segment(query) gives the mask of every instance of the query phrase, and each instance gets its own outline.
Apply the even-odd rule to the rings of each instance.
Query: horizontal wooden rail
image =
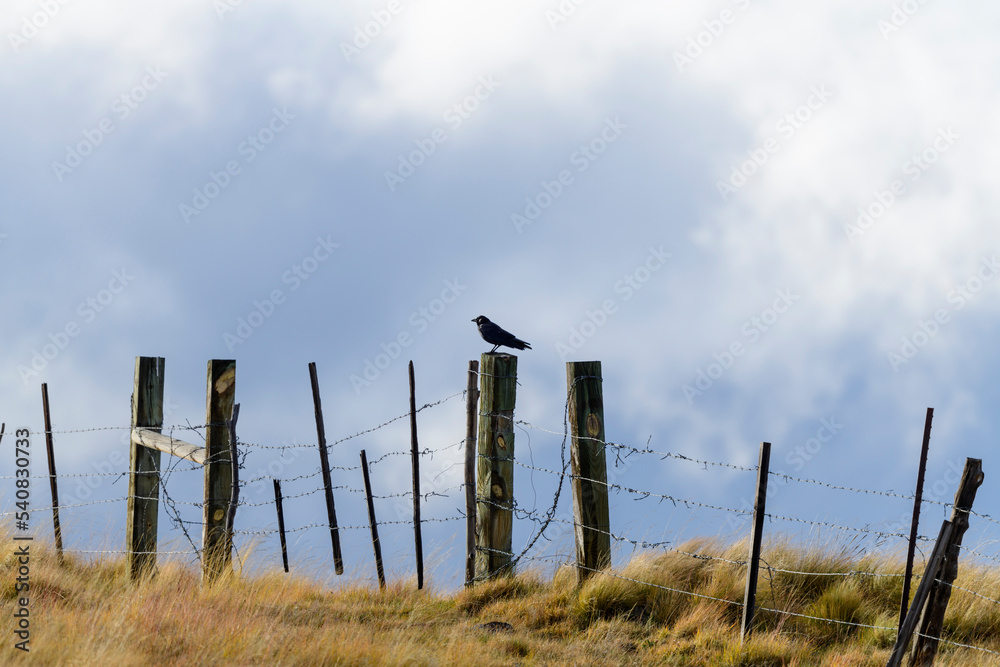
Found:
[[[132,443],[189,460],[195,463],[204,465],[206,458],[206,449],[202,447],[179,440],[150,429],[142,428],[133,428],[131,432]]]

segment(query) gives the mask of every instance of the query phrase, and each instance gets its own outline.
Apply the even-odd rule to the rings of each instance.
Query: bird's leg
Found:
[[[496,345],[495,345],[489,354],[493,354],[498,349],[499,345],[500,344]]]

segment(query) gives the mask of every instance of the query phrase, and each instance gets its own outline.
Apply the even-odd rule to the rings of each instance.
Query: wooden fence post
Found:
[[[477,471],[477,522],[476,527],[477,547],[475,573],[477,579],[512,573],[513,464],[514,450],[513,414],[515,405],[517,356],[504,354],[484,353],[481,358],[480,372],[481,393]]]
[[[766,493],[769,475],[769,462],[771,443],[762,441],[760,448],[756,492],[753,513],[753,526],[747,570],[747,578],[744,607],[741,628],[741,643],[751,632],[756,600],[756,595],[764,518],[765,518]]]
[[[422,539],[420,512],[420,503],[421,499],[419,477],[419,449],[418,445],[415,400],[415,384],[413,363],[411,359],[408,366],[409,385],[411,445],[412,472],[413,482],[413,500],[414,506],[413,515],[417,577],[417,589],[421,590],[423,586],[423,562]]]
[[[924,429],[916,486],[907,554],[900,608],[899,628],[901,631],[908,609],[912,574],[922,497],[933,415],[934,409],[928,406],[926,413]]]
[[[567,362],[568,418],[571,429],[571,463],[578,585],[582,583],[589,575],[610,566],[611,545],[605,443],[601,361]]]
[[[466,396],[466,411],[467,421],[466,425],[465,456],[466,527],[467,531],[466,550],[466,565],[465,586],[471,586],[475,577],[476,543],[476,444],[477,440],[476,431],[477,422],[476,415],[479,397],[478,382],[479,361],[469,360]]]
[[[332,484],[325,434],[325,428],[321,404],[317,370],[315,362],[309,362],[310,377],[318,439],[318,444],[328,517],[328,523],[330,530],[335,569],[336,575],[342,575],[344,570]]]
[[[909,663],[913,667],[928,667],[933,664],[942,630],[945,613],[951,594],[951,585],[958,575],[958,561],[963,537],[969,526],[969,513],[979,487],[984,479],[981,459],[967,458],[960,484],[955,497],[951,519],[953,529],[950,538],[947,542],[940,568],[931,578],[935,581],[931,585],[927,601],[923,608],[918,626],[918,636],[915,640]]]
[[[50,489],[52,500],[53,524],[54,536],[58,562],[63,563],[63,546],[60,519],[56,468],[54,457],[54,452],[47,386],[47,383],[42,383],[41,387],[43,404],[43,412],[46,442],[46,448],[50,481]]]
[[[952,534],[953,524],[946,520],[942,524],[938,537],[923,576],[908,610],[907,615],[898,633],[895,645],[887,663],[887,667],[899,667],[905,652],[906,647],[915,628],[920,614],[940,567],[949,540]]]
[[[367,501],[367,505],[370,528],[377,571],[380,589],[384,590],[386,586],[380,543],[379,539],[371,486],[369,469],[365,451],[363,448],[360,453],[361,464]]]
[[[235,360],[209,360],[207,368],[206,450],[204,481],[202,572],[204,582],[213,580],[231,568],[232,541],[227,529],[227,515],[232,499],[232,466],[238,463],[231,460],[228,421],[234,409],[236,368]]]
[[[279,479],[273,479],[274,492],[277,514],[278,526],[282,556],[284,571],[288,574],[289,568],[285,529],[282,504],[282,495]]]
[[[130,578],[134,581],[154,571],[156,558],[160,452],[138,444],[130,437],[130,465],[126,533],[127,566]],[[148,428],[159,432],[163,423],[164,358],[136,357],[132,402],[131,429]]]

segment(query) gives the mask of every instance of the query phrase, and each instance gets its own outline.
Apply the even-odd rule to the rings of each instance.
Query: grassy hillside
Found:
[[[549,582],[530,572],[452,594],[414,590],[413,582],[395,582],[385,593],[353,585],[326,591],[310,581],[279,573],[250,579],[234,577],[202,589],[196,571],[166,565],[154,579],[135,585],[128,583],[122,561],[57,565],[51,552],[36,552],[31,569],[31,653],[16,651],[10,630],[15,604],[16,557],[8,539],[0,560],[0,578],[5,622],[3,662],[57,665],[439,665],[585,664],[705,666],[767,665],[884,666],[894,637],[892,632],[830,623],[773,612],[759,612],[760,631],[742,647],[736,627],[742,607],[634,583],[635,579],[725,600],[742,601],[745,569],[735,564],[674,553],[641,553],[615,576],[597,575],[577,590],[573,571],[563,567]],[[776,547],[764,552],[771,567],[813,574],[761,573],[759,606],[778,610],[878,626],[895,626],[901,578],[874,575],[828,576],[836,572],[899,573],[898,562]],[[956,590],[949,608],[945,637],[1000,652],[1000,604]],[[993,600],[1000,599],[1000,571],[964,567],[957,583]],[[944,645],[937,665],[1000,665],[1000,656]],[[683,550],[737,560],[745,554],[745,545],[727,548],[703,541],[686,545]]]

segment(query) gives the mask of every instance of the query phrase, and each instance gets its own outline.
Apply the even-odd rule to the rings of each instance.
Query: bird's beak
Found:
[[[471,320],[470,321],[474,322],[477,320],[474,318]]]

